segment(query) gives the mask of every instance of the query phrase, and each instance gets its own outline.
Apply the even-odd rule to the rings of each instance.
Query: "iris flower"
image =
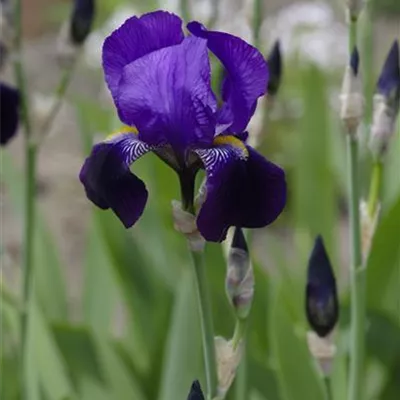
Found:
[[[144,210],[148,195],[145,184],[130,171],[130,164],[151,150],[176,171],[180,179],[184,203],[191,204],[195,175],[202,167],[206,172],[206,198],[197,216],[197,227],[207,241],[223,241],[230,226],[253,228],[263,227],[274,221],[284,208],[286,197],[286,184],[283,170],[267,160],[244,142],[247,135],[245,129],[255,111],[258,98],[265,94],[268,81],[267,64],[259,51],[239,38],[223,32],[209,31],[197,21],[187,24],[189,35],[185,36],[182,30],[182,20],[176,15],[161,10],[139,17],[133,16],[105,40],[103,47],[103,67],[106,81],[121,120],[126,125],[117,134],[94,146],[81,171],[80,178],[89,199],[101,209],[111,208],[127,228],[135,224]],[[211,72],[209,50],[219,59],[225,71],[219,102],[211,87]]]

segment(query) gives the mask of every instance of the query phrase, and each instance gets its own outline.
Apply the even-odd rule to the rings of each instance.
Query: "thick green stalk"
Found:
[[[207,398],[211,400],[217,395],[218,381],[216,361],[213,324],[212,317],[211,306],[209,296],[204,262],[203,262],[203,253],[191,251],[196,281],[196,284],[198,299],[202,331],[202,336],[204,357],[207,389]]]
[[[17,0],[15,4],[15,9],[14,20],[15,26],[14,49],[14,69],[15,77],[20,96],[20,110],[22,122],[24,127],[25,141],[25,191],[24,195],[25,211],[24,219],[25,219],[24,231],[23,254],[22,287],[22,308],[20,324],[20,371],[22,399],[28,399],[29,395],[27,388],[27,373],[26,364],[27,354],[29,350],[27,347],[28,339],[28,306],[30,298],[30,293],[32,285],[31,279],[33,270],[33,245],[35,214],[35,183],[36,149],[32,139],[32,127],[29,112],[29,108],[24,67],[22,60],[22,0]]]
[[[27,391],[27,376],[26,361],[29,350],[27,345],[28,341],[28,330],[29,320],[28,305],[31,298],[33,267],[33,254],[34,248],[33,243],[35,219],[35,198],[36,176],[36,157],[37,153],[35,144],[29,143],[27,137],[25,149],[25,192],[24,196],[25,204],[24,248],[24,265],[22,279],[22,301],[21,324],[21,343],[20,347],[21,355],[21,361],[22,399],[29,399],[29,394]]]
[[[361,239],[360,230],[358,172],[358,143],[356,138],[348,134],[348,161],[350,205],[351,260],[350,276],[351,286],[351,321],[350,344],[350,359],[349,400],[363,400],[362,394],[365,344],[365,316],[366,312],[365,297],[365,271],[362,266]]]
[[[211,400],[217,395],[218,383],[217,366],[216,361],[214,335],[211,304],[210,299],[204,262],[204,252],[196,251],[191,250],[196,286],[199,308],[202,336],[204,360],[207,389],[207,400]],[[179,176],[183,209],[195,215],[194,198],[195,174],[189,174],[181,173]]]

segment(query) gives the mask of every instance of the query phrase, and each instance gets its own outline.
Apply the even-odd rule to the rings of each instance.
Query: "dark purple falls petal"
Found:
[[[130,172],[129,166],[137,159],[150,150],[150,147],[138,140],[135,134],[131,133],[124,133],[112,139],[95,145],[92,150],[90,156],[86,159],[79,176],[80,180],[84,186],[87,196],[94,204],[103,209],[111,208],[123,223],[126,228],[131,227],[140,217],[145,207],[147,201],[148,193],[144,184],[140,179]]]
[[[215,122],[216,100],[211,89],[211,74],[206,41],[195,37],[188,37],[181,44],[162,49],[144,56],[125,67],[119,88],[118,109],[122,121],[129,125],[135,125],[139,131],[139,139],[151,145],[158,145],[162,143],[168,143],[175,149],[183,149],[192,144],[203,146],[211,145],[215,131]]]
[[[244,158],[244,150],[238,147],[230,145],[220,146],[196,151],[204,163],[207,174],[207,197],[200,211],[197,221],[198,228],[207,241],[219,242],[225,239],[227,231],[230,226],[236,226],[246,228],[260,228],[272,223],[280,214],[284,208],[286,201],[286,187],[284,171],[279,167],[264,158],[252,148],[247,146],[248,158]]]
[[[176,15],[163,11],[157,11],[142,15],[140,18],[134,16],[130,18],[119,28],[112,33],[105,41],[103,47],[103,67],[106,81],[115,101],[118,90],[118,86],[122,73],[124,67],[130,63],[154,51],[181,43],[184,38],[182,30],[182,20]]]
[[[219,119],[224,126],[227,120],[231,119],[230,132],[240,132],[244,130],[254,113],[258,98],[262,96],[266,93],[268,80],[268,71],[266,62],[263,56],[257,49],[238,37],[223,32],[209,31],[201,24],[195,21],[188,24],[187,28],[193,35],[207,39],[208,48],[216,55],[223,65],[226,71],[226,76],[222,88],[222,98],[224,103],[220,112]]]
[[[14,88],[3,83],[0,83],[0,114],[1,118],[0,123],[0,144],[4,145],[16,134],[18,126],[19,112],[19,106],[20,98],[18,90]]]

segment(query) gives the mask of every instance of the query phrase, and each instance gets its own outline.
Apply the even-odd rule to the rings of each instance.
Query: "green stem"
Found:
[[[205,366],[207,389],[207,399],[213,399],[217,394],[218,382],[216,362],[214,336],[213,323],[206,276],[202,253],[191,251],[195,275],[201,323],[204,358]]]
[[[349,174],[350,214],[351,248],[351,266],[350,270],[351,280],[351,321],[350,344],[350,377],[349,400],[362,400],[363,373],[364,363],[365,331],[365,284],[365,272],[362,266],[361,239],[360,232],[358,173],[358,146],[357,139],[348,134],[348,152]]]
[[[383,164],[380,160],[374,161],[373,167],[370,188],[368,202],[368,213],[371,218],[374,217],[379,200],[380,193],[382,181],[383,169]]]
[[[260,30],[263,18],[263,1],[261,0],[254,0],[253,19],[253,32],[254,46],[258,48],[260,44]]]
[[[22,399],[29,399],[29,394],[27,391],[27,376],[26,361],[29,350],[27,345],[28,341],[28,332],[29,320],[28,305],[31,298],[33,267],[33,245],[35,218],[35,214],[36,158],[37,153],[36,146],[32,143],[28,143],[27,137],[25,149],[25,196],[25,216],[24,239],[24,256],[23,267],[22,290],[21,334],[21,344],[20,348],[21,354],[21,361]]]
[[[42,127],[40,127],[40,137],[38,141],[38,147],[42,143],[49,133],[52,127],[54,121],[59,112],[66,94],[68,88],[74,73],[76,64],[75,60],[71,65],[64,69],[63,73],[57,87],[55,92],[56,98],[54,103],[47,117],[44,122]]]
[[[183,19],[186,23],[190,21],[190,13],[189,4],[188,0],[180,0],[180,12]]]
[[[20,371],[22,399],[28,399],[29,397],[27,380],[26,357],[29,350],[27,347],[28,339],[28,306],[30,298],[30,293],[32,285],[31,279],[33,271],[33,245],[35,214],[35,183],[36,149],[32,139],[32,126],[30,117],[25,74],[22,58],[22,0],[17,0],[15,4],[15,11],[14,20],[15,26],[14,49],[14,69],[15,77],[20,96],[20,110],[25,136],[25,191],[24,195],[25,205],[25,218],[23,252],[22,289],[22,308],[20,324]]]
[[[247,320],[238,318],[236,321],[234,333],[232,340],[232,346],[235,351],[237,347],[242,339],[244,339],[246,331],[247,324]]]
[[[191,250],[191,254],[193,262],[200,316],[202,336],[204,360],[207,389],[207,399],[210,400],[217,396],[218,382],[217,368],[215,350],[214,333],[211,305],[204,262],[204,256],[203,252],[198,252]],[[182,172],[179,176],[183,209],[195,215],[194,198],[195,174],[189,174]]]

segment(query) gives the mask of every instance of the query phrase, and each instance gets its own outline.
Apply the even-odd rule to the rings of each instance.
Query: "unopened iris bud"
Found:
[[[0,83],[0,114],[1,118],[0,125],[0,144],[4,145],[16,134],[18,126],[19,116],[19,112],[20,98],[18,90],[14,88],[3,83]]]
[[[306,291],[306,312],[309,323],[318,336],[323,337],[327,336],[332,330],[337,323],[339,311],[338,306],[336,283],[332,267],[321,236],[317,236],[308,266],[308,275]]]
[[[251,307],[254,291],[254,275],[245,238],[242,229],[238,227],[236,227],[230,250],[228,256],[228,265],[225,285],[228,298],[233,307],[238,318],[242,319],[247,318]]]
[[[348,134],[355,136],[359,125],[363,115],[364,107],[364,98],[362,92],[362,83],[359,74],[359,54],[357,48],[355,47],[351,55],[349,64],[347,65],[344,76],[340,98],[341,102],[341,106],[340,117],[345,127]]]
[[[349,17],[353,20],[356,20],[363,6],[363,0],[346,0]]]
[[[279,89],[281,83],[282,71],[282,60],[281,53],[280,44],[279,40],[276,40],[267,58],[267,60],[269,71],[269,79],[267,88],[267,92],[269,96],[275,96]]]
[[[79,45],[83,43],[90,32],[94,18],[95,12],[95,0],[75,0],[71,20],[70,19],[71,25],[70,29],[71,35],[71,39],[73,43]]]
[[[58,51],[59,57],[61,62],[66,65],[70,64],[75,58],[80,47],[84,42],[91,30],[95,14],[95,0],[75,0],[73,10],[69,21],[62,27],[59,38]]]
[[[195,380],[192,384],[187,400],[205,400],[200,384],[198,380]]]
[[[374,102],[373,121],[371,129],[370,148],[375,158],[379,159],[385,154],[389,141],[395,130],[396,121],[399,110],[400,100],[400,78],[399,55],[399,45],[397,39],[393,44],[388,54],[377,83],[377,91],[374,97]]]

